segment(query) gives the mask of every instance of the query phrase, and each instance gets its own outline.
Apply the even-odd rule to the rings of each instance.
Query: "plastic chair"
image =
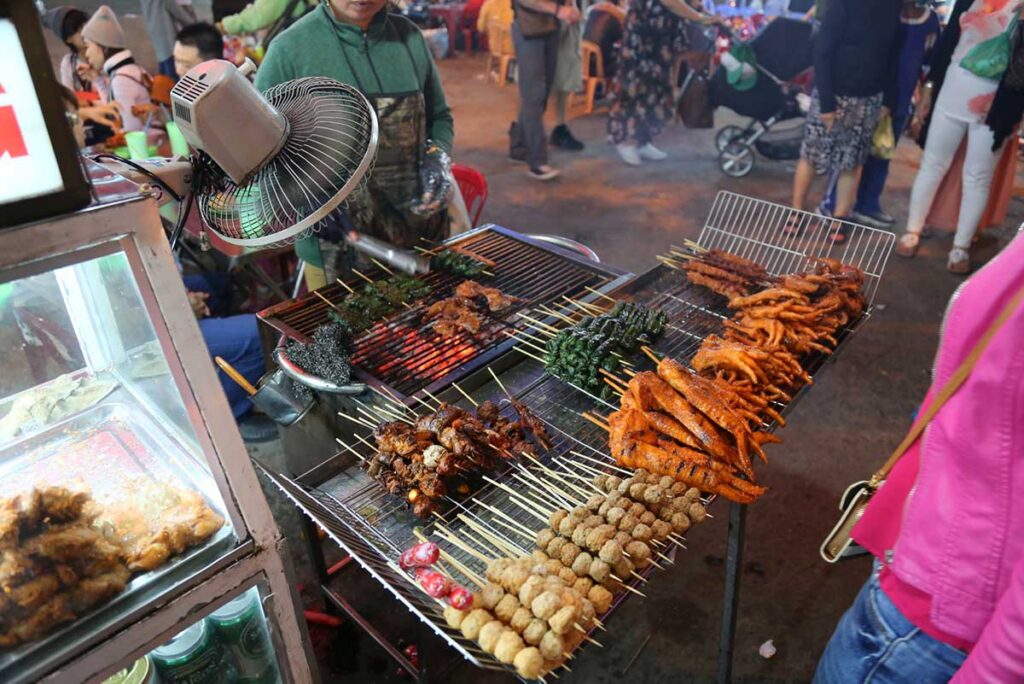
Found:
[[[603,57],[599,46],[591,41],[582,40],[582,61],[584,92],[581,94],[584,98],[583,113],[588,115],[594,111],[596,93],[599,86],[607,91],[607,81],[604,70]]]
[[[452,164],[452,171],[471,219],[472,226],[476,227],[488,196],[488,184],[484,175],[474,168],[458,164]]]
[[[497,81],[500,87],[505,87],[508,81],[511,64],[515,57],[514,48],[512,44],[510,28],[503,26],[497,19],[491,19],[487,25],[488,59],[486,65],[486,76],[489,78],[493,77],[493,68],[497,65]]]

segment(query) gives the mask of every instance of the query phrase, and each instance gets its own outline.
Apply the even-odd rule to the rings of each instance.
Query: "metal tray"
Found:
[[[82,640],[119,628],[126,617],[143,609],[153,595],[192,576],[196,569],[207,565],[235,547],[236,539],[212,476],[196,459],[141,409],[119,402],[117,398],[130,399],[123,388],[115,391],[109,400],[0,448],[0,497],[28,489],[37,484],[82,481],[91,488],[94,499],[101,503],[112,500],[135,478],[146,478],[160,482],[168,482],[197,491],[212,508],[225,518],[225,525],[206,542],[174,557],[157,570],[135,576],[125,590],[106,603],[43,638],[0,653],[0,681],[11,682],[34,679],[39,676],[38,668],[73,653]],[[102,454],[103,461],[97,461],[98,452]]]

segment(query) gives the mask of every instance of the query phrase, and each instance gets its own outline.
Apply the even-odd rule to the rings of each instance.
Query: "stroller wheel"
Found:
[[[754,154],[751,147],[741,142],[731,142],[719,153],[719,165],[721,170],[727,175],[731,177],[738,178],[745,176],[751,171],[754,165]]]
[[[729,125],[718,131],[715,138],[716,148],[720,153],[725,150],[728,145],[744,135],[744,129],[738,126],[733,125]]]

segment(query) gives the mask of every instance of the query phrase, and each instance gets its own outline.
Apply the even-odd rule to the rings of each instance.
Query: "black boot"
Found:
[[[509,132],[509,160],[515,162],[526,162],[528,154],[526,146],[522,144],[521,140],[517,133],[517,123],[513,121],[510,125]]]
[[[584,149],[584,144],[579,140],[573,136],[567,125],[563,124],[555,127],[552,132],[550,140],[551,144],[567,151],[580,151]]]

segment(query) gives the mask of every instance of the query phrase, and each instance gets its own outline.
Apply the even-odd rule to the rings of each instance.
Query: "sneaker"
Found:
[[[657,161],[665,160],[668,156],[668,154],[655,147],[650,143],[648,143],[638,149],[638,153],[641,158],[646,160]]]
[[[891,227],[895,220],[890,216],[883,213],[876,214],[853,211],[849,217],[852,222],[878,229],[883,229]],[[886,218],[890,219],[888,221],[884,220]]]
[[[532,178],[539,181],[550,181],[560,177],[560,172],[556,169],[548,165],[543,165],[538,167],[531,167],[528,172],[528,175]]]
[[[947,262],[947,269],[952,273],[960,275],[965,275],[971,272],[971,262],[968,250],[958,247],[954,247],[949,254]]]
[[[277,424],[265,414],[250,412],[238,419],[238,428],[244,442],[255,443],[262,443],[271,441],[279,437],[279,433]]]
[[[897,255],[906,258],[911,258],[915,256],[917,252],[920,240],[920,235],[916,233],[908,232],[902,235],[897,242],[895,250]]]
[[[552,145],[568,151],[579,151],[583,150],[585,146],[581,141],[574,137],[567,125],[562,124],[555,127],[551,134],[550,141]]]
[[[638,149],[635,145],[621,144],[616,145],[617,152],[624,163],[631,166],[640,166],[642,162]]]

